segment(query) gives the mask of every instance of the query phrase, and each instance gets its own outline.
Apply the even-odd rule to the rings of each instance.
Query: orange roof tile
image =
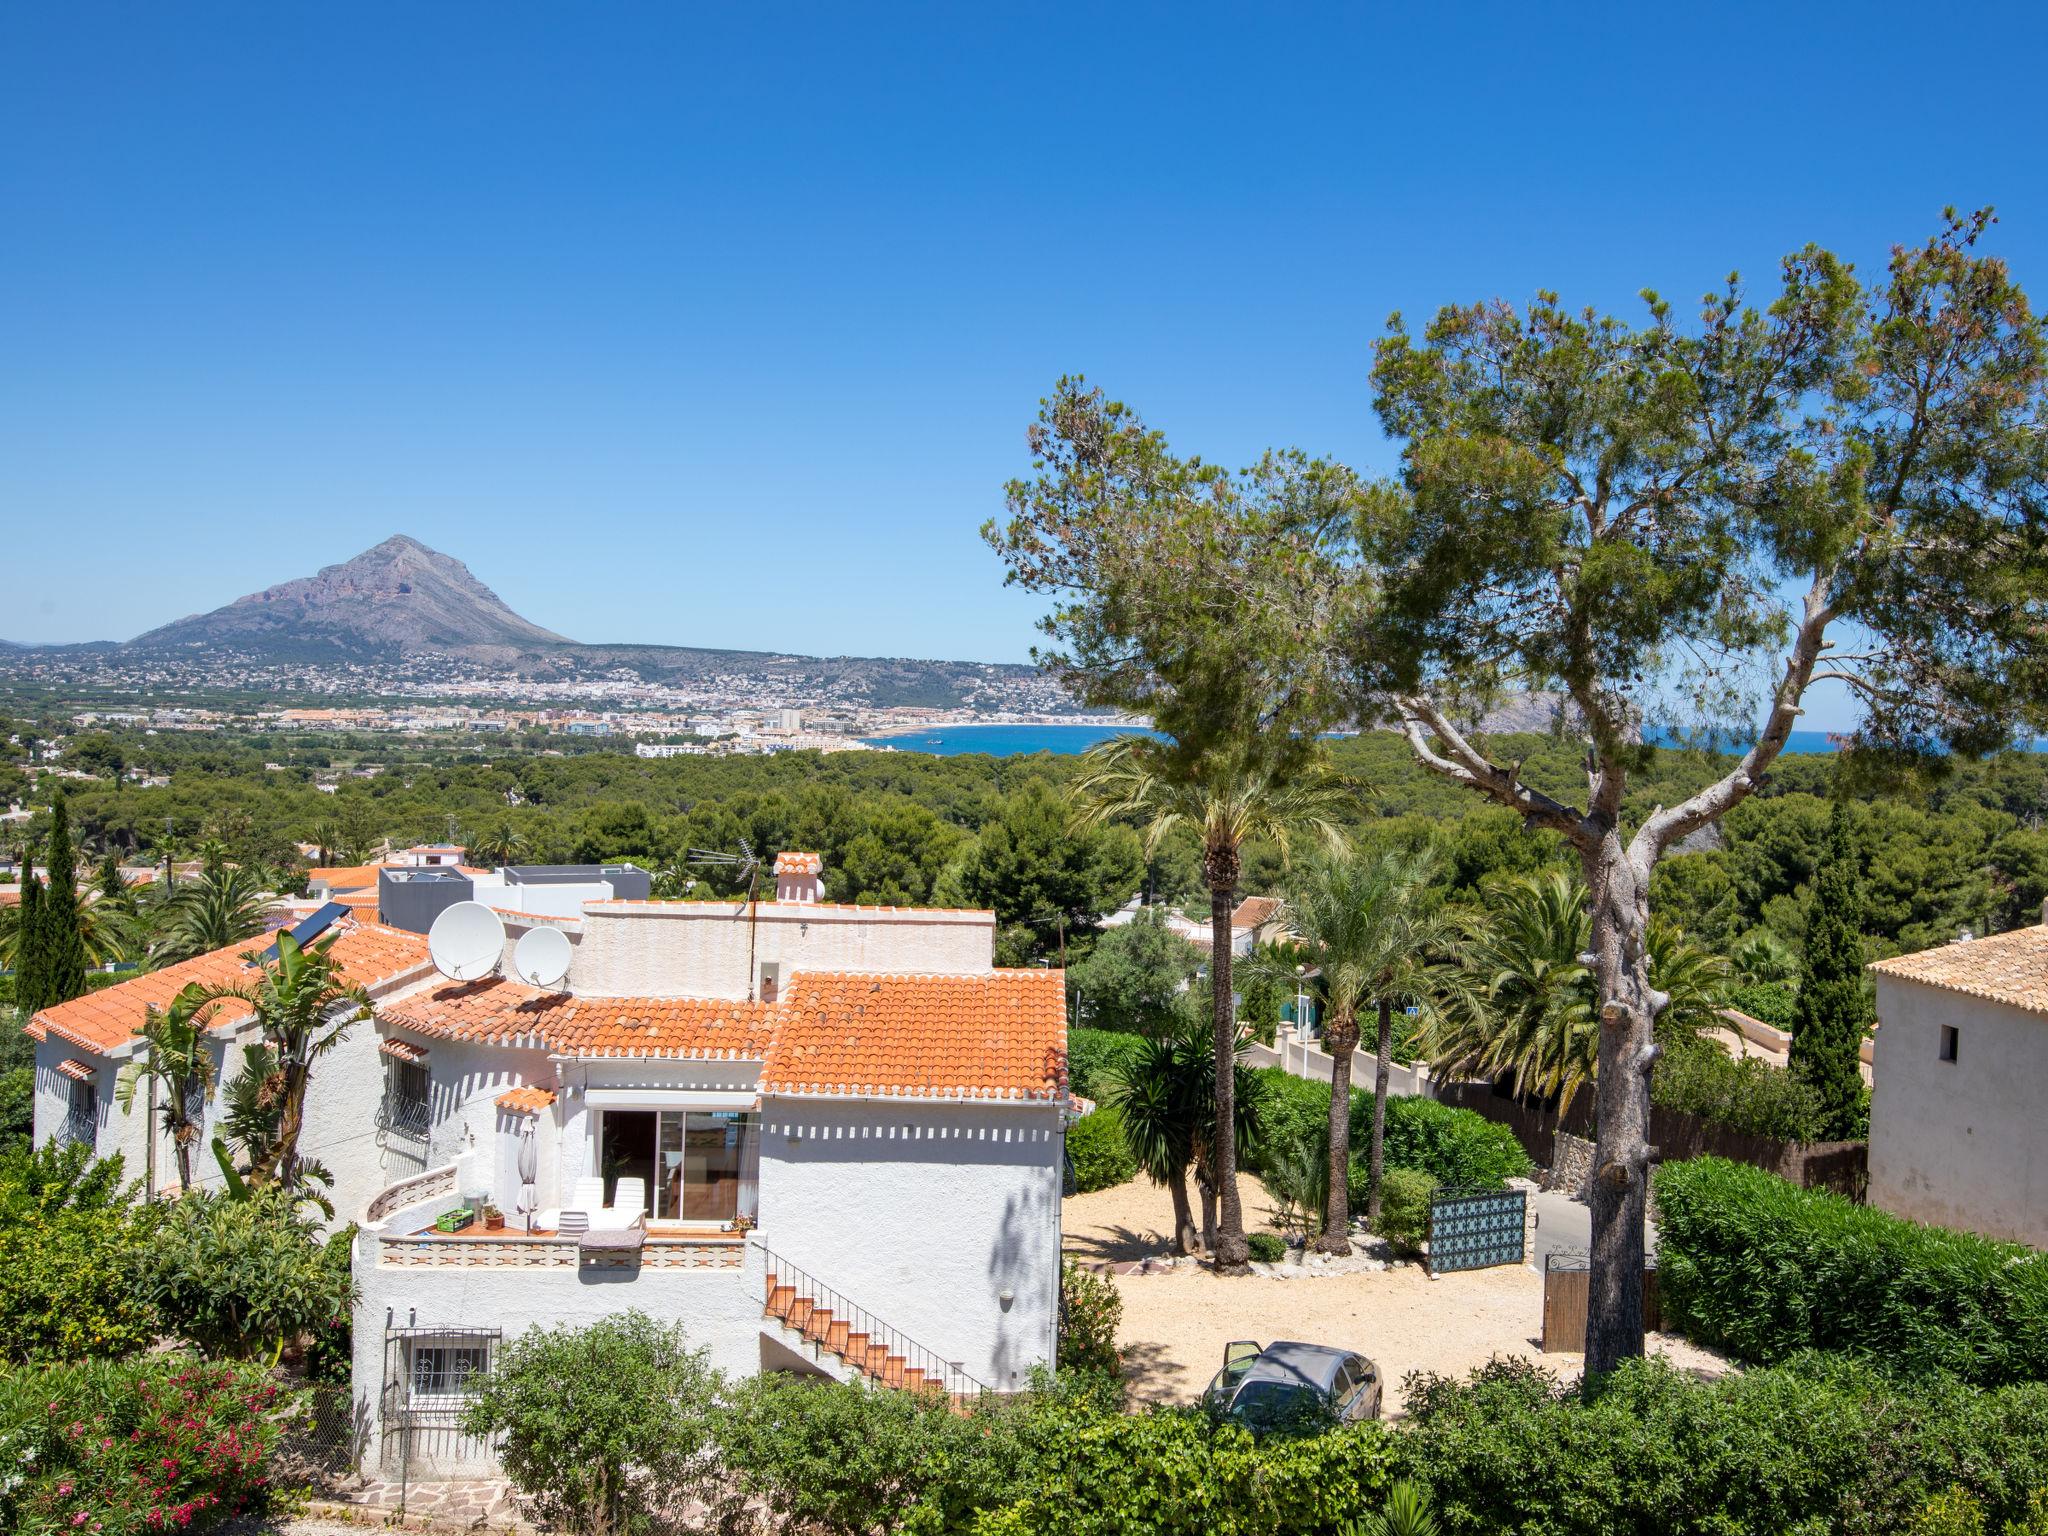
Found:
[[[351,890],[376,887],[380,865],[316,867],[307,870],[308,884],[324,883],[330,891]]]
[[[495,1100],[496,1107],[509,1113],[535,1115],[552,1106],[556,1101],[556,1096],[552,1091],[530,1086],[521,1086],[508,1090]]]
[[[1064,976],[1060,971],[1031,969],[962,976],[825,973],[795,975],[781,1008],[787,1016],[760,1082],[763,1093],[1059,1101],[1066,1095]]]
[[[501,978],[471,983],[448,982],[384,1005],[379,1012],[386,1021],[430,1036],[486,1042],[538,1038],[556,1053],[577,1056],[765,1060],[774,1035],[774,1007],[760,1002],[681,998],[599,998],[550,993]]]
[[[1232,915],[1231,924],[1234,929],[1256,928],[1271,920],[1280,910],[1283,904],[1278,898],[1266,896],[1251,896],[1241,901]]]
[[[815,874],[822,872],[823,862],[821,855],[814,852],[786,851],[778,853],[772,870],[777,876]]]
[[[1874,962],[1866,968],[1876,975],[1906,979],[2048,1015],[2048,925],[2035,925],[1988,937],[1949,943],[1919,952]]]
[[[140,1030],[147,1007],[163,1008],[190,982],[214,986],[237,984],[254,976],[254,965],[243,958],[260,955],[275,939],[268,934],[98,990],[36,1014],[26,1029],[36,1038],[54,1035],[102,1054],[122,1044]],[[429,962],[424,937],[373,923],[352,920],[335,941],[333,952],[349,982],[373,988],[425,967]],[[245,1015],[222,1008],[210,1022],[217,1027]]]

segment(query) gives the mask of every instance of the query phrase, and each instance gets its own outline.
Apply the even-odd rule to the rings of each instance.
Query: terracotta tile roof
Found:
[[[255,966],[243,958],[258,956],[274,939],[265,935],[113,985],[38,1013],[26,1028],[35,1039],[53,1035],[102,1054],[122,1044],[142,1027],[146,1006],[163,1007],[189,982],[215,986],[240,983],[255,975]],[[342,930],[333,951],[349,981],[372,989],[429,964],[424,937],[373,923],[356,921]],[[241,1010],[220,1009],[209,1023],[218,1027],[244,1016]]]
[[[423,1048],[411,1042],[388,1036],[380,1042],[378,1048],[380,1053],[406,1064],[416,1064],[426,1059],[428,1052]]]
[[[498,1097],[495,1102],[497,1108],[511,1113],[531,1115],[536,1115],[553,1105],[556,1101],[556,1095],[550,1090],[527,1086],[512,1088]]]
[[[2036,925],[1989,937],[1954,943],[1873,963],[1867,968],[1876,975],[1900,978],[2048,1015],[2048,925]]]
[[[777,1003],[681,998],[596,998],[547,993],[504,979],[442,984],[380,1005],[384,1022],[433,1038],[486,1042],[538,1041],[552,1052],[566,1056],[752,1060],[763,1062],[763,1092],[925,1098],[1060,1101],[1066,1092],[1064,986],[1061,972],[1035,969],[962,976],[798,972]]]
[[[772,871],[777,875],[807,875],[822,873],[823,863],[822,856],[814,852],[786,851],[778,853]]]
[[[95,1080],[97,1073],[91,1065],[77,1058],[67,1058],[57,1063],[55,1070],[68,1079],[83,1082],[90,1082]]]
[[[376,887],[380,865],[316,867],[307,870],[308,884],[323,883],[332,891],[351,890]]]
[[[1031,969],[963,976],[827,973],[795,975],[782,1007],[787,1016],[760,1082],[763,1093],[897,1096],[921,1098],[1063,1100],[1066,1094],[1064,977],[1060,971]]]
[[[1238,929],[1256,928],[1273,919],[1279,912],[1283,904],[1278,898],[1263,896],[1252,896],[1242,900],[1232,915],[1231,922],[1233,928]]]
[[[765,1060],[775,1034],[775,1006],[758,1002],[680,998],[599,998],[550,993],[501,978],[471,983],[448,982],[384,1005],[379,1014],[390,1022],[429,1036],[485,1042],[538,1038],[557,1054],[579,1056]]]

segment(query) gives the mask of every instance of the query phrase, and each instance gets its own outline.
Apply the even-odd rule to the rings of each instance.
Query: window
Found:
[[[653,1216],[659,1220],[722,1223],[758,1214],[759,1132],[757,1116],[740,1111],[660,1111],[658,1122],[658,1169],[652,1190]]]
[[[775,1003],[779,996],[782,965],[778,962],[764,962],[760,968],[760,977],[757,995],[760,1002],[770,1004]]]
[[[1959,1029],[1953,1026],[1941,1026],[1940,1031],[1939,1060],[1945,1063],[1954,1063],[1958,1061],[1959,1045]]]
[[[415,1344],[411,1348],[410,1395],[415,1399],[426,1397],[457,1397],[466,1395],[470,1377],[485,1373],[489,1368],[489,1350],[486,1345]]]
[[[385,1096],[379,1119],[382,1128],[416,1140],[428,1140],[431,1125],[430,1082],[427,1067],[423,1064],[388,1060]]]
[[[98,1114],[98,1091],[96,1082],[71,1081],[66,1121],[60,1138],[67,1143],[92,1147],[96,1145]]]

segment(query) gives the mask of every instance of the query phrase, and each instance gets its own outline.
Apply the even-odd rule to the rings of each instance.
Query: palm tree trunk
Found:
[[[1186,1170],[1177,1170],[1167,1182],[1172,1200],[1174,1215],[1174,1252],[1184,1256],[1199,1252],[1200,1238],[1196,1230],[1192,1207],[1186,1185]]]
[[[281,1110],[276,1137],[264,1157],[251,1169],[250,1180],[252,1184],[274,1182],[290,1185],[295,1164],[297,1144],[302,1130],[309,1073],[303,1065],[294,1064],[284,1067],[284,1084]]]
[[[1338,1255],[1350,1255],[1350,1198],[1348,1180],[1350,1102],[1353,1058],[1357,1042],[1356,1021],[1348,1009],[1333,1013],[1325,1033],[1325,1045],[1332,1058],[1331,1099],[1328,1126],[1329,1173],[1322,1229],[1314,1245],[1316,1251]]]
[[[1235,878],[1211,885],[1211,977],[1214,1036],[1216,1125],[1212,1161],[1220,1217],[1212,1249],[1217,1273],[1249,1274],[1249,1254],[1238,1193],[1235,1135],[1235,1082],[1236,1034],[1232,988],[1231,920],[1234,907]],[[1227,851],[1234,876],[1235,849]],[[1211,861],[1219,865],[1226,861],[1220,858]]]
[[[1377,1058],[1373,1116],[1369,1147],[1367,1220],[1369,1225],[1377,1222],[1380,1213],[1381,1187],[1384,1165],[1384,1133],[1386,1102],[1389,1090],[1391,1058],[1391,1002],[1384,994],[1378,1001]]]

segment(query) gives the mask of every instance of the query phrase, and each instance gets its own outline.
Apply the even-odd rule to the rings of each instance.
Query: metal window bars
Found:
[[[942,1390],[957,1403],[995,1390],[966,1371],[962,1362],[947,1360],[783,1258],[764,1248],[765,1274],[764,1311],[800,1337],[815,1360],[832,1354],[867,1378],[892,1387]]]

